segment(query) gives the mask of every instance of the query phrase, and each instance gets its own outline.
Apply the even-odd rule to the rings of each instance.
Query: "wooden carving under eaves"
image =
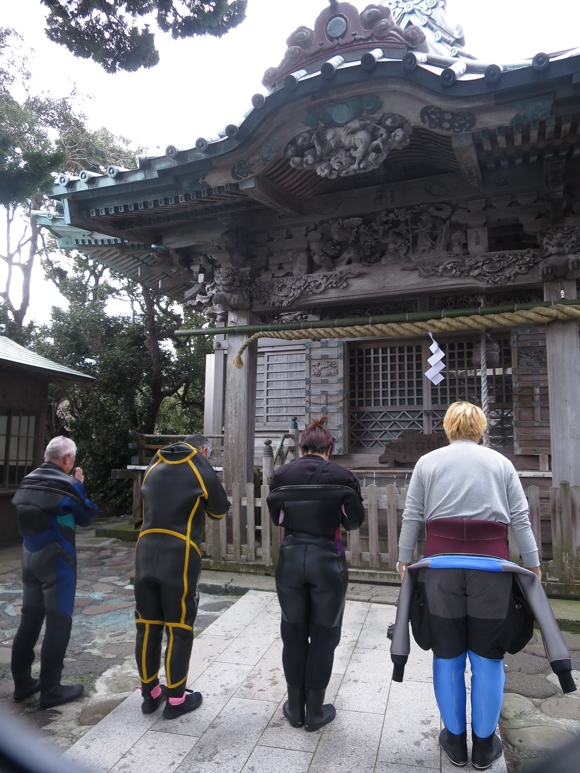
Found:
[[[417,462],[422,455],[450,444],[444,432],[437,432],[426,435],[419,431],[415,430],[403,430],[397,438],[386,444],[384,452],[378,458],[379,463],[393,468],[396,464],[413,464]]]
[[[411,125],[403,116],[393,113],[384,113],[380,116],[371,116],[358,118],[343,125],[322,125],[309,131],[302,132],[286,146],[285,153],[293,168],[316,172],[320,177],[331,179],[365,173],[380,167],[391,150],[400,150],[409,144],[412,131]]]
[[[421,28],[413,24],[403,29],[396,25],[389,8],[383,5],[369,5],[360,13],[354,6],[346,2],[337,2],[324,9],[318,17],[313,30],[305,26],[301,26],[291,34],[287,41],[288,48],[282,61],[278,66],[268,68],[262,82],[267,88],[273,88],[288,74],[307,67],[311,64],[354,49],[367,49],[377,46],[400,51],[401,59],[408,48],[418,51],[428,51],[425,34]]]
[[[559,279],[572,279],[580,277],[580,226],[570,225],[560,225],[538,233],[538,241],[546,257],[542,261],[539,267],[542,278],[546,280]]]

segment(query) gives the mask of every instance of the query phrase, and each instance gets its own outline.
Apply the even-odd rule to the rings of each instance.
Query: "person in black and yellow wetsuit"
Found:
[[[136,642],[136,659],[142,684],[142,712],[148,714],[157,709],[163,697],[168,696],[162,716],[171,719],[196,709],[202,702],[202,694],[185,690],[193,641],[193,628],[198,606],[198,582],[201,565],[201,555],[198,545],[204,526],[204,513],[215,519],[223,518],[229,509],[229,500],[215,472],[207,460],[209,441],[201,436],[189,436],[185,440],[158,451],[145,474],[142,490],[143,504],[143,523],[137,545],[135,558]],[[165,655],[166,687],[159,685],[159,673],[164,628],[167,632],[167,646]]]

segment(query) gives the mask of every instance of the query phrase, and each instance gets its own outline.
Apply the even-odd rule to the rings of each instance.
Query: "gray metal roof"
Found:
[[[0,364],[7,363],[16,367],[35,371],[47,376],[54,380],[61,380],[81,382],[95,381],[93,377],[52,361],[30,350],[3,336],[0,336]]]

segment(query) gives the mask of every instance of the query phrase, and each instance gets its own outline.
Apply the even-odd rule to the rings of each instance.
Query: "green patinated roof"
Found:
[[[3,336],[0,336],[0,364],[7,363],[18,368],[35,371],[49,377],[53,380],[62,380],[82,382],[94,381],[93,377],[82,373],[48,359],[26,348]]]

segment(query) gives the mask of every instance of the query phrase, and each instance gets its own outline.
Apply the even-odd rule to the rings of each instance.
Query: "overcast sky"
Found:
[[[162,152],[169,143],[182,148],[192,147],[199,136],[209,137],[229,123],[238,121],[251,105],[251,95],[263,89],[261,79],[266,68],[280,63],[286,47],[285,40],[298,25],[313,26],[316,16],[328,3],[324,0],[249,0],[246,21],[222,38],[196,38],[176,42],[159,32],[156,36],[161,61],[157,67],[135,73],[106,74],[99,66],[88,60],[76,59],[64,48],[48,41],[42,33],[46,8],[37,0],[0,0],[0,25],[14,28],[23,36],[27,48],[32,49],[30,66],[35,91],[50,90],[56,97],[69,94],[74,83],[85,100],[85,110],[93,129],[104,126],[114,133],[126,136],[132,143]],[[551,53],[580,46],[580,0],[553,0],[549,3],[528,0],[447,0],[447,18],[453,24],[463,24],[467,50],[484,61],[509,62],[531,57],[541,51]],[[46,284],[35,280],[33,301],[35,318],[43,321],[48,318],[50,307]],[[361,10],[368,5],[368,0],[353,0],[353,4]]]

